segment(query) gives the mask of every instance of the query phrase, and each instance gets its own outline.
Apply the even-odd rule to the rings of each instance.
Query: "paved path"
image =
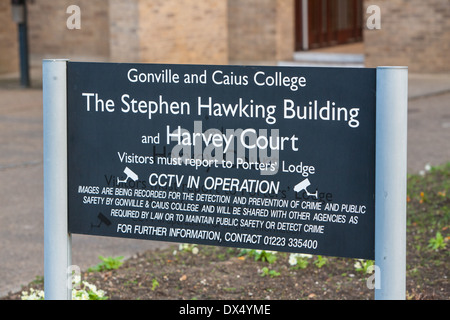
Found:
[[[0,296],[19,289],[21,284],[25,284],[43,274],[43,206],[42,93],[41,89],[19,89],[0,82]],[[439,76],[410,75],[410,83],[408,165],[408,172],[418,172],[427,164],[436,165],[450,161],[450,75]],[[98,263],[98,255],[109,256],[123,255],[127,258],[138,252],[167,245],[166,243],[139,240],[73,235],[72,253],[73,263],[78,265],[83,269]]]

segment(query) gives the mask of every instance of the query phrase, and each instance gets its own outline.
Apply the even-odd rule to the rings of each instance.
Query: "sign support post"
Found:
[[[405,300],[406,288],[406,199],[407,177],[407,137],[408,71],[407,67],[377,67],[376,122],[376,167],[375,190],[376,194],[375,201],[375,262],[377,274],[375,284],[375,300]]]
[[[67,212],[68,208],[67,177],[67,93],[66,78],[67,60],[43,60],[43,119],[44,157],[43,161],[44,171],[44,287],[46,300],[64,300],[71,299],[71,287],[68,283],[68,268],[71,263],[71,236],[68,232]]]

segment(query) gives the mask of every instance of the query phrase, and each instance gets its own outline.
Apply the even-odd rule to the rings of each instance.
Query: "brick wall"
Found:
[[[278,59],[291,59],[294,49],[294,0],[228,0],[228,19],[229,39],[228,43],[230,60],[244,61],[249,60],[253,60],[274,61]]]
[[[0,30],[0,74],[10,73],[14,73],[19,71],[19,60],[18,56],[19,54],[17,25],[12,19],[11,6],[10,1],[0,1],[0,21],[1,25]]]
[[[139,7],[139,0],[129,0],[125,1],[121,0],[109,0],[109,7],[110,29],[110,60],[116,62],[141,62],[140,58],[139,27],[138,11]]]
[[[32,67],[39,67],[43,58],[68,58],[72,60],[113,61],[124,62],[228,64],[227,32],[227,0],[208,1],[186,0],[73,0],[35,0],[28,3],[28,18],[29,50]],[[17,42],[15,24],[11,22],[10,1],[0,0],[0,21],[2,25],[0,33],[0,73],[10,70],[17,71],[18,67],[11,68],[11,61],[5,62],[9,55],[17,59]],[[81,29],[68,29],[66,23],[71,14],[65,11],[71,5],[78,5],[81,11]]]
[[[221,64],[232,62],[274,62],[278,60],[291,59],[294,48],[294,0],[94,0],[33,0],[28,3],[29,41],[29,50],[35,64],[40,64],[42,58],[63,58],[131,62]],[[381,30],[369,30],[364,27],[364,39],[367,67],[383,65],[408,65],[410,72],[450,72],[450,0],[364,0],[364,8],[374,4],[381,8]],[[17,31],[16,25],[11,18],[10,0],[0,0],[0,74],[19,71]],[[81,8],[81,30],[69,30],[66,26],[68,6],[74,4]]]
[[[171,63],[225,64],[228,60],[227,35],[227,13],[226,0],[203,1],[193,0],[140,0],[139,5],[139,25],[140,57],[142,62]]]
[[[292,59],[295,48],[295,0],[276,0],[277,5],[276,44],[277,49],[276,60],[288,60]]]
[[[67,58],[74,59],[78,57],[99,57],[101,58],[109,56],[109,31],[108,0],[39,0],[29,1],[28,8],[29,17],[28,22],[30,55],[45,57]],[[77,29],[69,30],[66,25],[67,19],[71,16],[65,12],[70,5],[79,5],[81,12],[81,29]]]
[[[382,65],[407,65],[410,72],[431,73],[450,72],[450,0],[365,0],[365,8],[372,4],[380,6],[381,12],[381,30],[364,30],[364,38],[366,61],[368,68]]]

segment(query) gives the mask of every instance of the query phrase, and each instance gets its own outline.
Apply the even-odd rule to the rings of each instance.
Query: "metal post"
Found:
[[[29,66],[28,38],[27,25],[27,9],[25,0],[12,0],[12,11],[13,19],[18,25],[19,54],[20,58],[20,80],[22,87],[30,87]]]
[[[71,263],[71,237],[68,231],[67,212],[68,208],[67,191],[67,130],[66,107],[67,103],[66,94],[66,78],[67,60],[43,60],[43,102],[44,176],[44,280],[45,300],[62,300],[71,299],[71,290],[67,284],[68,274],[68,268]]]
[[[27,15],[26,6],[24,6],[25,16],[25,22],[18,24],[19,34],[20,56],[21,83],[22,87],[30,87],[29,66],[28,43],[27,20]]]
[[[406,198],[407,176],[407,116],[408,94],[408,67],[377,67],[376,118],[376,158],[375,241],[375,262],[377,275],[375,285],[375,300],[404,300],[406,293]]]

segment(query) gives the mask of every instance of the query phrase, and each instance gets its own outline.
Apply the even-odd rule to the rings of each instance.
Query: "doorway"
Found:
[[[362,0],[295,0],[296,24],[296,51],[313,49],[338,45],[362,41],[362,22],[363,8]]]

